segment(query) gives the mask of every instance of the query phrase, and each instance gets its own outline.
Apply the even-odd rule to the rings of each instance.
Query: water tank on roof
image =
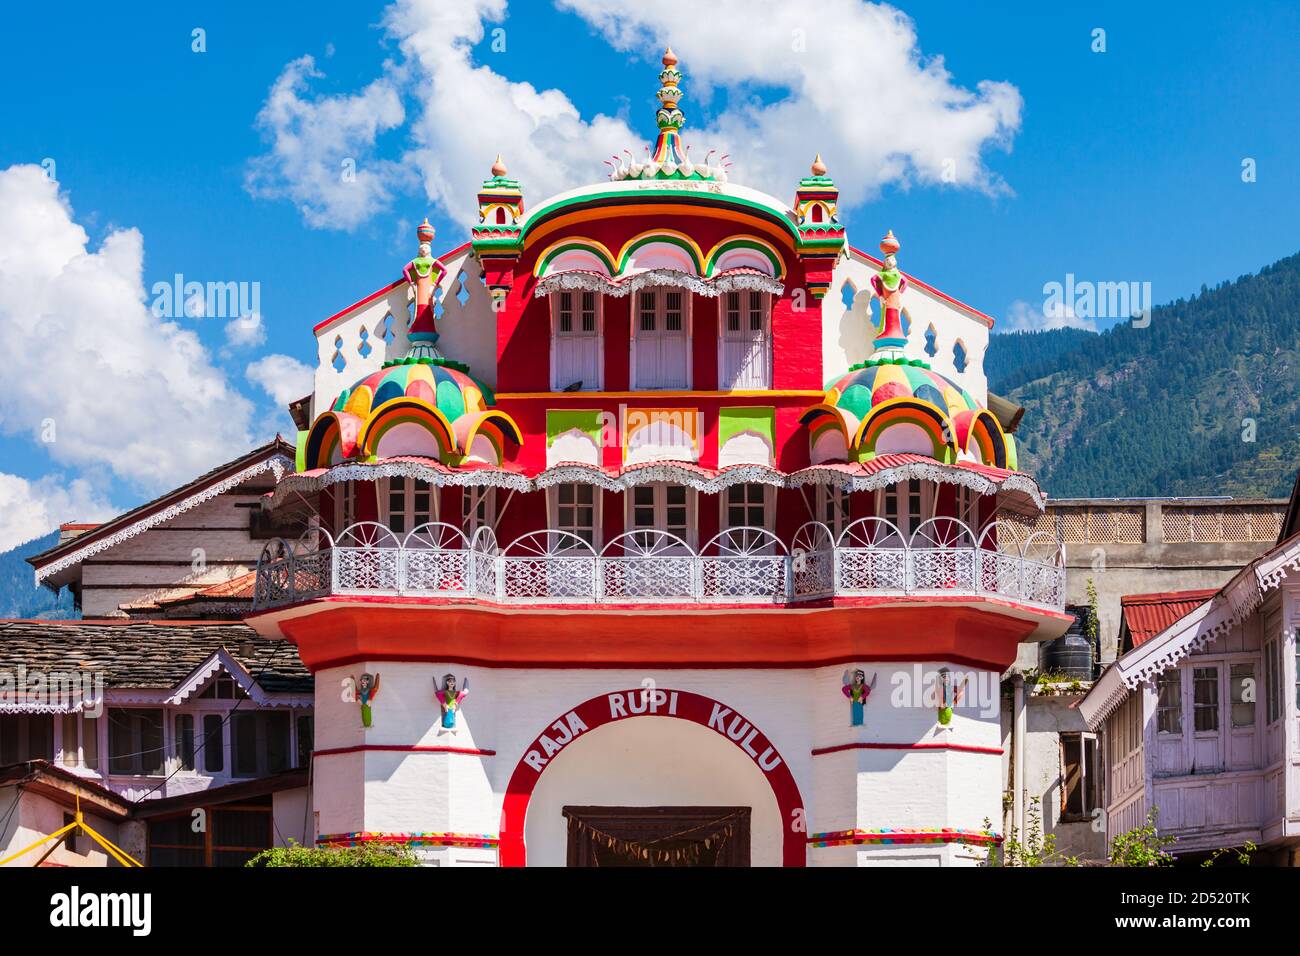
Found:
[[[1086,623],[1091,610],[1087,606],[1067,608],[1076,618],[1065,635],[1053,641],[1044,643],[1040,650],[1040,668],[1043,672],[1063,676],[1068,679],[1091,681],[1094,677],[1095,656],[1093,646],[1086,634]]]

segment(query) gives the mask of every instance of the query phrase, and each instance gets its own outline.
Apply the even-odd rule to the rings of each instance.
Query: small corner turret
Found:
[[[503,302],[513,284],[513,267],[520,254],[524,203],[519,181],[509,178],[507,166],[499,153],[490,170],[491,175],[483,183],[478,193],[479,223],[471,230],[471,245],[482,265],[485,281],[495,305]]]
[[[822,299],[829,288],[835,263],[844,250],[846,241],[846,232],[837,217],[838,190],[830,176],[821,156],[817,154],[811,166],[810,175],[801,179],[795,197],[792,209],[798,231],[797,252],[805,264],[807,287],[815,299]]]

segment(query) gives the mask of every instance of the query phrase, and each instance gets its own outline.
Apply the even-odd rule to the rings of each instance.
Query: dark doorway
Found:
[[[563,813],[568,822],[568,842],[567,865],[572,867],[673,866],[717,866],[750,867],[750,807],[590,807],[566,806]]]

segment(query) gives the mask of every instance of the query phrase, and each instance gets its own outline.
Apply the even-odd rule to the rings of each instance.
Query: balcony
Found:
[[[976,532],[955,518],[930,518],[909,537],[888,521],[875,517],[856,520],[836,539],[824,524],[811,522],[801,527],[787,545],[765,528],[735,528],[723,531],[699,549],[664,531],[633,531],[622,534],[597,551],[575,534],[554,530],[530,532],[502,547],[489,527],[468,538],[453,526],[430,522],[401,537],[376,522],[360,522],[335,537],[315,528],[295,544],[278,538],[267,545],[258,563],[254,610],[269,610],[324,596],[402,596],[536,605],[723,604],[785,605],[843,597],[988,596],[1055,611],[1065,608],[1065,570],[1061,543],[1042,531],[1023,539],[1012,525],[997,521]]]
[[[634,531],[619,536],[598,552],[572,533],[553,530],[530,532],[502,548],[489,528],[468,539],[450,525],[427,524],[400,538],[383,526],[369,521],[350,527],[335,540],[322,530],[295,546],[283,541],[271,542],[259,562],[255,606],[261,610],[327,595],[377,595],[475,599],[508,604],[750,603],[781,604],[843,596],[990,595],[1056,610],[1064,607],[1064,571],[1059,543],[1037,534],[1022,544],[1008,525],[994,524],[977,536],[960,521],[941,517],[927,522],[908,539],[884,519],[867,518],[850,525],[836,542],[823,524],[806,523],[787,546],[768,530],[753,528],[728,529],[697,550],[664,531]]]

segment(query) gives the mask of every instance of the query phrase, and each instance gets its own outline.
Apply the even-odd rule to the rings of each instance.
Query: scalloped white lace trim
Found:
[[[35,579],[38,586],[44,579],[107,549],[114,547],[158,525],[181,515],[268,470],[275,474],[277,485],[295,465],[286,456],[276,455],[264,461],[256,463],[215,484],[211,485],[180,501],[144,518],[106,537],[90,543],[49,564],[35,570]]]
[[[534,297],[543,297],[555,291],[573,290],[592,291],[616,298],[624,297],[648,287],[666,286],[683,288],[700,295],[714,297],[733,291],[744,290],[764,291],[780,297],[784,292],[784,285],[775,278],[756,273],[723,275],[713,279],[706,279],[674,269],[653,269],[615,280],[587,270],[554,273],[540,280],[534,290]]]
[[[270,508],[278,508],[291,493],[309,494],[342,481],[368,481],[391,477],[417,478],[441,487],[494,487],[526,492],[572,482],[588,483],[612,492],[622,492],[638,485],[656,482],[680,483],[705,494],[715,494],[735,484],[758,483],[794,489],[807,484],[824,484],[845,487],[852,491],[870,491],[912,478],[965,486],[980,494],[996,494],[1002,491],[1020,491],[1042,512],[1045,498],[1030,477],[1013,474],[999,483],[972,471],[937,463],[914,462],[885,469],[869,476],[856,476],[809,467],[787,475],[775,468],[756,464],[730,465],[718,474],[703,474],[691,465],[669,461],[631,467],[614,477],[596,466],[573,462],[560,462],[531,479],[517,473],[485,470],[451,472],[412,461],[367,464],[338,465],[318,476],[287,475],[278,485],[270,501]]]
[[[609,475],[595,467],[578,463],[562,463],[549,468],[533,481],[537,490],[573,482],[590,483],[611,492],[622,492],[638,485],[660,482],[670,482],[684,485],[705,494],[715,494],[735,484],[746,483],[760,483],[780,487],[786,487],[785,477],[778,470],[762,465],[732,465],[716,476],[702,475],[690,467],[671,462],[665,462],[633,467],[617,477]]]
[[[305,494],[316,492],[341,481],[372,481],[384,478],[402,477],[423,480],[440,487],[451,486],[494,487],[523,492],[532,491],[533,483],[525,476],[509,472],[480,470],[460,472],[449,472],[417,462],[405,461],[381,463],[373,465],[355,464],[335,466],[323,474],[309,477],[298,474],[287,475],[278,483],[268,506],[273,509],[279,507],[291,493]]]

